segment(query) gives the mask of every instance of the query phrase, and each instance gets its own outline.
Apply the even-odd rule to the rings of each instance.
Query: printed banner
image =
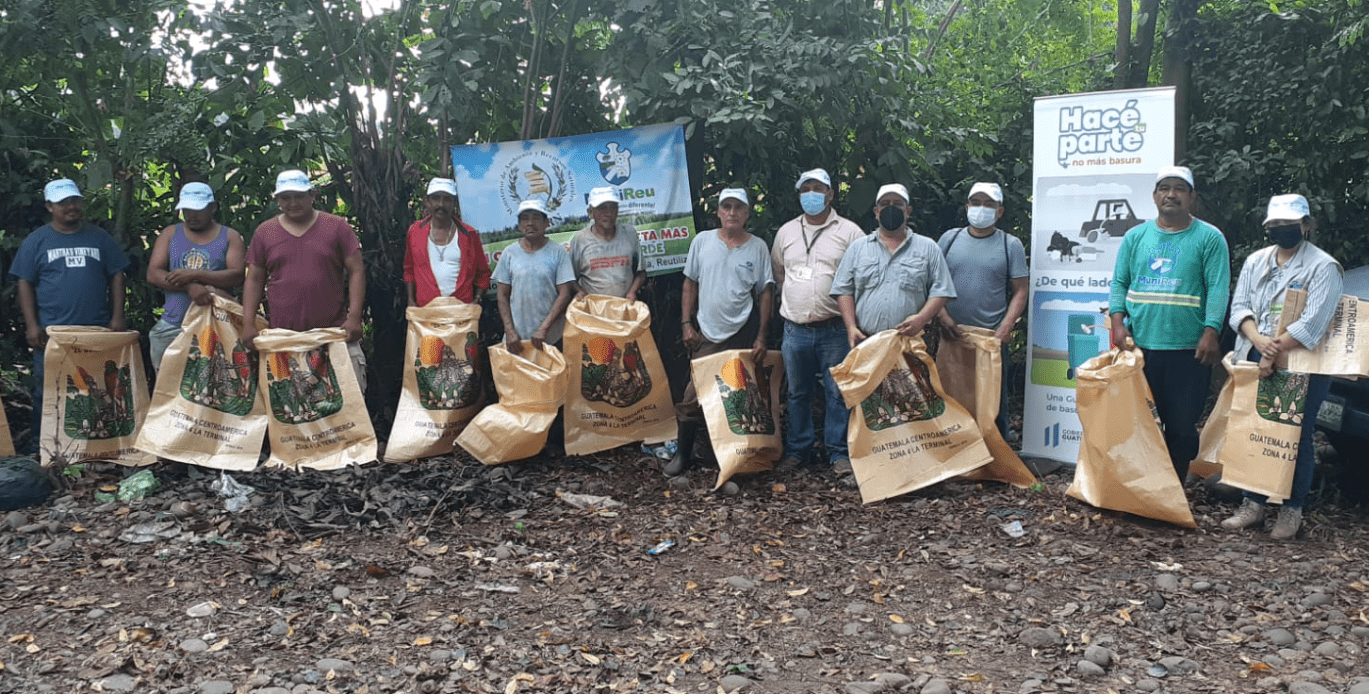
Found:
[[[1043,457],[1072,465],[1077,459],[1082,431],[1075,405],[1075,372],[1084,362],[1110,348],[1108,301],[1116,254],[1127,231],[1156,215],[1152,194],[1157,170],[1174,162],[1174,88],[1168,87],[1037,98],[1035,104],[1030,313],[1022,443],[1022,455]]]
[[[503,249],[520,237],[515,216],[520,200],[541,198],[550,214],[549,238],[567,245],[575,232],[592,223],[587,212],[587,193],[596,187],[614,187],[620,196],[619,225],[633,224],[640,238],[647,271],[650,276],[683,269],[689,245],[695,232],[682,126],[668,124],[560,138],[451,147],[451,156],[462,206],[461,219],[479,231],[492,269]]]

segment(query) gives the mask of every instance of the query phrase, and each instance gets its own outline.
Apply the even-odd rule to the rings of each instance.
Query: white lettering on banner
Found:
[[[1137,152],[1143,147],[1146,124],[1141,121],[1141,112],[1136,108],[1137,100],[1131,98],[1122,108],[1086,109],[1082,106],[1072,106],[1059,109],[1059,132],[1057,158],[1061,166],[1067,168],[1071,165],[1071,158],[1077,155],[1103,155],[1111,153],[1120,154]],[[1074,160],[1075,164],[1116,164],[1139,163],[1139,157],[1133,161],[1119,161],[1101,157],[1094,160]]]

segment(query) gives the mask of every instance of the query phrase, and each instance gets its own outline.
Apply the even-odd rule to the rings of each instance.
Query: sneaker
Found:
[[[782,458],[778,463],[775,470],[779,472],[787,472],[795,470],[802,466],[802,460],[796,456],[788,455]]]
[[[853,473],[853,469],[849,458],[845,457],[841,457],[832,461],[832,472],[839,476],[844,476]]]
[[[1270,536],[1274,540],[1289,540],[1296,536],[1300,527],[1302,518],[1302,509],[1281,506]]]
[[[1265,514],[1264,505],[1252,499],[1246,498],[1233,516],[1221,522],[1221,527],[1232,530],[1243,529],[1262,522]]]

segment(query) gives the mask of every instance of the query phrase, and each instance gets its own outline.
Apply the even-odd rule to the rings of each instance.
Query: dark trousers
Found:
[[[1158,416],[1162,424],[1167,448],[1175,470],[1181,482],[1186,478],[1191,461],[1195,458],[1199,447],[1199,435],[1197,424],[1205,407],[1210,387],[1211,369],[1195,359],[1193,350],[1143,350],[1145,375],[1155,401]]]

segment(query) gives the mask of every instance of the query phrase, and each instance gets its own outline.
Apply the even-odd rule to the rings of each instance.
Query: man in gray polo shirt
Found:
[[[998,184],[980,182],[972,185],[966,206],[968,226],[947,230],[938,240],[957,291],[957,298],[949,302],[940,315],[943,328],[950,339],[960,339],[963,335],[959,329],[961,324],[991,330],[1002,344],[1003,370],[999,411],[995,422],[1004,439],[1008,438],[1008,342],[1015,324],[1025,308],[1028,297],[1028,271],[1022,242],[996,226],[1004,211],[1002,190]]]
[[[748,232],[745,226],[750,214],[749,199],[744,189],[730,187],[719,194],[719,229],[700,232],[691,243],[684,271],[685,278],[682,293],[682,335],[691,360],[726,350],[751,349],[753,359],[758,362],[764,358],[769,318],[773,312],[773,278],[769,251],[764,241]],[[662,470],[668,476],[680,475],[692,462],[692,451],[703,416],[691,378],[675,411],[679,426],[679,449]]]
[[[591,223],[576,233],[570,243],[569,252],[577,283],[576,298],[589,294],[624,297],[632,301],[647,277],[638,232],[632,224],[618,221],[620,199],[615,190],[609,187],[600,187],[589,191],[587,213],[591,218]]]
[[[957,294],[944,258],[936,243],[909,230],[907,221],[910,208],[908,191],[902,184],[887,184],[879,189],[874,210],[880,225],[878,231],[850,244],[836,273],[831,292],[837,298],[851,347],[868,336],[889,329],[895,329],[907,336],[917,335]]]

